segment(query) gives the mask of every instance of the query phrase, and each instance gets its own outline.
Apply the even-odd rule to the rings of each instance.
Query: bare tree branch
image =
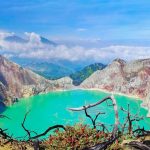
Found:
[[[105,150],[116,141],[118,137],[116,136],[114,137],[112,137],[105,142],[98,144],[90,148],[86,148],[85,150]]]
[[[22,126],[23,128],[27,133],[29,140],[31,138],[31,134],[29,130],[27,128],[26,130],[25,124],[24,126],[28,113],[29,115],[30,110],[25,114],[24,119],[22,123]]]
[[[85,109],[84,110],[87,117],[90,118],[91,122],[92,120],[93,128],[96,128],[96,121],[99,115],[102,114],[106,114],[104,113],[99,112],[95,117],[94,120],[91,116],[91,115],[88,114],[87,111],[86,107],[84,106],[83,106]]]
[[[137,148],[141,150],[150,150],[150,147],[140,142],[136,141],[133,141],[128,144],[128,145],[132,147]]]
[[[150,135],[150,131],[146,131],[144,128],[144,126],[141,130],[140,128],[133,131],[133,135],[137,137],[149,136]],[[135,135],[136,134],[138,135]]]
[[[4,118],[11,119],[5,115],[0,114],[0,118]]]
[[[58,128],[62,128],[62,129],[66,130],[64,126],[62,125],[55,125],[51,127],[50,127],[42,133],[40,134],[38,134],[34,131],[33,131],[26,129],[25,125],[24,125],[28,114],[29,114],[30,111],[28,111],[25,115],[22,125],[23,129],[27,132],[28,138],[27,142],[28,141],[34,139],[36,139],[42,136],[45,136],[50,130]],[[36,134],[36,136],[32,136],[31,138],[31,134],[32,132]]]
[[[84,106],[77,108],[68,108],[69,110],[74,111],[80,111],[85,110],[85,107],[87,109],[93,107],[94,107],[112,98],[113,97],[109,96],[93,104],[90,104],[86,106]]]
[[[38,137],[45,136],[50,130],[54,129],[61,128],[65,130],[66,130],[64,126],[62,125],[55,125],[51,127],[50,127],[42,133],[32,137],[30,137],[30,140],[40,138]]]
[[[11,138],[11,136],[10,136],[4,132],[8,130],[6,129],[2,130],[4,129],[0,128],[0,135],[1,135],[5,138],[3,139]]]
[[[103,123],[99,123],[95,125],[97,126],[101,126],[102,128],[103,133],[105,130],[109,133],[108,129],[106,127]]]
[[[89,105],[77,108],[69,108],[69,110],[74,111],[80,111],[84,110],[86,114],[86,116],[90,118],[94,124],[94,121],[90,115],[88,115],[86,110],[89,108],[94,107],[103,103],[104,102],[106,102],[108,105],[107,100],[111,100],[112,101],[112,105],[109,105],[114,107],[115,117],[115,123],[112,134],[111,138],[108,141],[98,144],[97,145],[87,149],[88,150],[100,150],[105,149],[110,145],[118,138],[117,134],[119,122],[118,109],[116,101],[113,95],[111,96],[109,96],[93,104],[89,104]],[[97,114],[96,118],[97,120],[97,118],[99,114]]]
[[[122,133],[124,133],[125,128],[128,122],[128,133],[131,134],[132,134],[133,126],[133,122],[137,121],[137,122],[143,119],[144,117],[143,116],[141,117],[138,116],[138,114],[132,115],[130,112],[130,106],[128,103],[128,107],[126,111],[123,107],[119,108],[127,114],[127,115],[126,119],[122,127]]]

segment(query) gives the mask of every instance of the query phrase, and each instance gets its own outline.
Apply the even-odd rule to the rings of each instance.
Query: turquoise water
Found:
[[[90,124],[90,119],[86,118],[84,112],[72,112],[67,109],[70,107],[77,107],[89,104],[90,103],[94,103],[110,94],[98,91],[78,90],[73,90],[71,91],[67,91],[51,92],[47,94],[36,95],[29,98],[23,98],[17,103],[12,106],[8,108],[2,113],[6,115],[11,119],[0,118],[0,126],[4,129],[8,129],[8,133],[13,135],[14,137],[18,137],[22,136],[26,134],[22,128],[21,124],[23,121],[25,113],[30,110],[30,112],[27,117],[25,124],[26,128],[27,128],[38,133],[42,132],[50,126],[58,124],[69,125],[73,125],[77,123],[86,123]],[[115,95],[119,109],[122,105],[126,110],[128,104],[130,104],[132,114],[138,113],[141,116],[146,116],[147,110],[140,108],[141,101],[135,101],[135,99],[123,96]],[[93,117],[97,111],[105,112],[106,114],[99,116],[98,122],[106,123],[108,126],[114,123],[114,114],[113,107],[108,107],[106,103],[103,104],[94,108],[87,110]],[[145,119],[136,124],[135,123],[135,127],[139,125],[142,127],[144,126],[146,129],[150,129],[150,119]],[[119,116],[121,123],[126,115],[121,111],[119,111]]]

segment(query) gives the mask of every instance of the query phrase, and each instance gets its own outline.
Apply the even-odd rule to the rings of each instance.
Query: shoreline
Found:
[[[137,101],[141,101],[142,103],[141,102],[140,107],[148,111],[147,114],[147,116],[145,117],[150,118],[150,112],[149,107],[144,105],[144,99],[142,99],[139,97],[135,95],[130,95],[118,92],[111,92],[104,89],[96,88],[85,88],[77,86],[78,87],[74,87],[69,89],[60,89],[62,88],[58,89],[54,89],[50,91],[46,92],[42,92],[38,94],[34,95],[31,95],[27,97],[23,97],[19,99],[26,98],[39,95],[47,94],[51,92],[58,92],[69,91],[78,90],[82,90],[97,91],[104,92],[104,93],[117,95],[121,96],[125,96],[126,97],[135,99]]]
[[[139,97],[135,95],[130,95],[122,93],[116,92],[111,92],[104,89],[94,88],[89,88],[75,87],[77,88],[69,89],[63,89],[65,90],[61,89],[55,90],[58,91],[62,91],[77,90],[85,90],[94,91],[98,91],[110,94],[115,94],[116,95],[123,96],[131,98],[133,98],[137,101],[141,101],[142,103],[141,102],[140,107],[148,111],[146,117],[149,118],[150,118],[150,111],[148,106],[143,105],[144,103],[144,99],[142,99]]]
[[[133,98],[139,101],[143,101],[141,102],[145,101],[139,97],[135,95],[130,95],[118,92],[111,92],[104,89],[94,88],[89,88],[75,87],[77,88],[67,89],[58,89],[50,91],[45,93],[44,92],[38,93],[40,94],[44,94],[52,92],[58,92],[69,91],[78,90],[82,90],[97,91],[104,92],[105,93],[117,95],[129,97],[129,98]]]
[[[97,88],[91,88],[87,89],[81,88],[80,89],[85,90],[89,90],[93,91],[91,90],[99,91],[111,94],[117,94],[115,95],[125,96],[131,98],[133,98],[137,101],[141,101],[142,103],[141,102],[140,107],[148,111],[146,117],[149,118],[150,118],[150,112],[149,107],[144,105],[144,99],[142,99],[139,97],[134,95],[130,95],[122,93],[116,92],[110,92],[106,90]]]
[[[110,92],[106,90],[97,88],[90,88],[88,89],[84,88],[80,88],[78,89],[85,90],[97,91],[104,92],[110,94],[120,95],[121,96],[125,96],[131,98],[135,98],[136,100],[140,100],[140,98],[138,96],[130,95],[122,93],[116,92]],[[141,101],[143,101],[142,98]]]

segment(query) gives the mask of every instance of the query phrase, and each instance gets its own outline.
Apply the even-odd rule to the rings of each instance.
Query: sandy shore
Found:
[[[110,92],[106,90],[97,88],[88,88],[74,87],[76,88],[68,89],[54,89],[53,92],[57,92],[61,91],[59,92],[64,91],[77,90],[85,90],[94,91],[98,91],[110,94],[110,95],[114,94],[115,95],[125,96],[131,98],[135,98],[133,99],[144,101],[142,99],[135,95],[130,95],[122,93],[116,92]],[[43,94],[45,93],[41,93],[39,94]],[[50,92],[52,92],[51,90]],[[47,93],[49,93],[48,91]]]
[[[140,98],[138,96],[125,94],[124,93],[114,92],[110,92],[106,90],[97,88],[79,88],[81,87],[77,88],[78,89],[85,90],[98,91],[110,94],[111,95],[112,94],[116,95],[125,96],[131,98],[135,98],[136,100],[140,100]]]
[[[110,92],[106,90],[97,88],[88,88],[74,87],[76,88],[68,89],[55,89],[51,91],[50,91],[46,93],[53,92],[59,92],[63,91],[78,90],[85,90],[94,91],[98,91],[110,94],[110,95],[114,94],[115,95],[125,96],[131,98],[135,98],[133,99],[144,101],[142,99],[135,95],[130,95],[122,93],[116,92]],[[46,94],[43,92],[39,93],[42,94]]]

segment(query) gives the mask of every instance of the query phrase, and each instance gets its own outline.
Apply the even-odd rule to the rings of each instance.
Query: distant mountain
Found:
[[[28,58],[24,58],[12,57],[11,60],[22,66],[22,67],[30,69],[35,72],[47,78],[48,79],[57,79],[65,76],[69,76],[71,74],[76,73],[74,72],[79,71],[87,65],[87,63],[83,62],[73,62],[65,60],[54,60],[52,59],[48,61],[49,60],[43,60]]]
[[[106,66],[100,63],[96,63],[85,67],[84,68],[82,63],[81,67],[79,64],[73,63],[72,64],[66,61],[53,61],[54,63],[42,61],[33,60],[27,59],[22,59],[20,60],[16,58],[12,60],[19,64],[23,67],[29,69],[42,76],[48,79],[52,79],[52,80],[61,78],[62,77],[69,76],[73,79],[73,83],[74,85],[78,85],[84,80],[88,77],[95,71],[103,69]],[[84,69],[81,69],[82,68]]]
[[[14,35],[10,35],[4,38],[4,40],[8,42],[12,42],[21,43],[26,43],[28,41],[18,36]]]
[[[92,64],[83,68],[81,71],[77,71],[77,72],[70,75],[70,76],[73,80],[73,84],[77,86],[78,85],[79,85],[87,78],[93,73],[98,70],[101,70],[105,68],[107,66],[101,63],[94,63],[96,64]]]
[[[41,36],[40,35],[41,41],[44,45],[45,44],[56,46],[57,44],[55,42],[48,40],[48,39]]]
[[[60,89],[64,89],[71,88],[72,86],[72,80],[68,77],[62,78],[58,80],[48,80],[41,76],[31,71],[32,70],[25,69],[17,64],[10,61],[4,57],[0,55],[0,102],[2,102],[6,104],[7,105],[13,103],[16,98],[26,97],[40,93],[47,92],[53,90]]]
[[[32,63],[29,63],[23,66],[26,68],[30,69],[35,72],[48,79],[57,79],[65,76],[69,76],[70,74],[74,72],[74,70],[70,68],[65,67],[65,66],[52,63],[46,62],[36,62]]]
[[[14,34],[10,35],[9,35],[4,38],[5,41],[10,42],[23,43],[28,43],[29,41],[29,39],[26,39],[18,36]],[[44,44],[56,46],[58,44],[46,38],[39,35],[41,42],[42,43]]]
[[[61,66],[66,66],[64,67],[70,68],[76,72],[77,71],[78,71],[82,70],[85,66],[89,66],[89,65],[94,63],[95,62],[88,60],[90,61],[84,60],[86,61],[80,60],[76,61],[72,61],[60,59],[56,60],[58,59],[54,59],[50,62],[54,62],[52,63],[57,64]]]

